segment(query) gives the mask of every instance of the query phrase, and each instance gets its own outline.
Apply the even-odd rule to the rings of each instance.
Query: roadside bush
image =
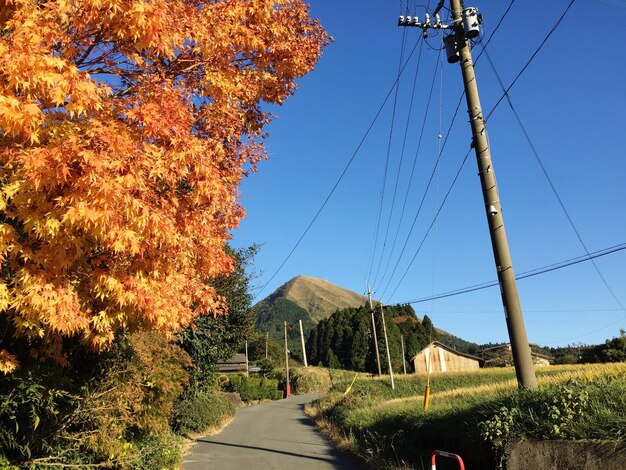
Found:
[[[277,379],[259,378],[247,377],[239,375],[230,378],[229,384],[227,386],[229,391],[238,392],[244,402],[263,400],[274,400],[278,396],[277,392],[279,383]],[[282,391],[281,394],[282,399]]]
[[[199,391],[201,390],[187,390],[176,403],[172,415],[172,426],[175,432],[185,435],[192,433],[202,433],[213,427],[218,427],[227,418],[234,416],[235,412],[235,407],[226,395],[216,390]]]
[[[58,435],[64,431],[69,424],[68,418],[79,402],[72,392],[68,379],[64,374],[62,369],[51,366],[45,370],[39,364],[35,364],[30,371],[24,368],[3,379],[0,386],[0,453],[5,461],[17,464],[32,458],[49,453],[58,445]],[[4,462],[1,468],[6,468]]]
[[[260,374],[261,374],[265,377],[274,370],[274,364],[272,360],[270,359],[262,359],[258,361],[257,360],[256,364],[260,369]]]
[[[327,369],[309,367],[294,370],[291,380],[292,388],[294,394],[304,394],[317,392],[322,393],[328,392],[332,386],[330,374]]]
[[[66,369],[61,369],[47,363],[26,365],[0,383],[0,452],[12,464],[31,469],[70,466],[107,466],[119,469],[135,468],[146,452],[155,454],[143,446],[170,434],[169,419],[174,402],[183,389],[188,377],[189,358],[181,349],[154,334],[137,333],[117,338],[114,350],[99,357],[93,357],[88,372],[84,363],[77,360],[76,365]],[[170,468],[165,464],[156,468]]]
[[[182,460],[181,451],[182,439],[170,432],[157,437],[145,436],[137,442],[140,450],[135,461],[132,466],[132,470],[178,470]]]

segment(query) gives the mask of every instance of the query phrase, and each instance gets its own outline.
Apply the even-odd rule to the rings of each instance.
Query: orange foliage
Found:
[[[269,118],[261,109],[262,102],[279,104],[295,90],[295,80],[312,69],[329,38],[320,25],[309,17],[308,6],[300,0],[232,0],[212,1],[182,0],[0,0],[0,257],[4,271],[0,282],[0,311],[7,316],[18,337],[27,337],[37,347],[36,354],[63,362],[62,338],[79,336],[95,350],[108,348],[117,329],[151,328],[168,336],[189,324],[196,312],[224,312],[223,304],[203,281],[230,272],[232,261],[224,252],[225,242],[245,213],[237,200],[240,180],[265,154],[262,131]]]

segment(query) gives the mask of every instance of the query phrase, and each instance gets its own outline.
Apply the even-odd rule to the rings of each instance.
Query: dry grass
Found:
[[[483,375],[486,383],[467,387],[458,387],[431,393],[431,403],[434,407],[442,400],[457,399],[462,400],[474,396],[480,396],[484,398],[493,397],[500,393],[514,390],[518,387],[516,379],[504,378],[512,372],[513,368],[504,368],[500,369],[484,369],[477,371],[459,373],[453,374],[460,377],[474,374]],[[626,364],[622,363],[609,364],[562,365],[538,368],[537,373],[539,385],[553,385],[565,383],[570,380],[592,381],[602,377],[622,375],[626,375]],[[378,401],[372,405],[372,410],[388,410],[396,408],[402,408],[406,405],[423,402],[423,395],[420,394]],[[438,379],[445,378],[444,373],[433,374],[432,383],[436,384]],[[372,380],[389,380],[384,378],[375,378]],[[419,379],[416,375],[412,377]]]

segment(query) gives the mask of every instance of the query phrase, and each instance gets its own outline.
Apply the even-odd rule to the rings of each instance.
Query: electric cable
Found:
[[[585,255],[563,261],[522,273],[515,276],[515,280],[520,280],[559,270],[568,267],[615,253],[621,251],[626,250],[626,243],[623,243]],[[445,292],[432,296],[424,297],[404,302],[399,302],[402,304],[414,304],[456,296],[486,289],[492,287],[498,286],[499,282],[496,280],[470,286]]]
[[[429,93],[417,145],[409,178],[404,200],[391,249],[381,281],[381,285],[386,278],[390,263],[393,256],[404,217],[409,196],[421,147],[428,115],[432,99],[438,68],[438,60],[435,65]],[[408,122],[405,131],[405,137],[408,130]],[[440,52],[438,56],[442,56]],[[412,107],[413,102],[411,102]]]
[[[383,246],[383,251],[380,259],[381,263],[384,253],[384,248],[386,247],[393,214],[395,206],[401,171],[405,153],[406,145],[413,107],[417,81],[419,74],[422,54],[424,41],[422,41],[420,45],[420,50],[418,56],[409,107],[401,149],[399,162],[395,180],[394,189],[392,199]],[[374,279],[374,284],[376,284],[380,270],[380,261]],[[389,252],[388,260],[391,258],[392,250],[394,247],[392,243],[392,248]],[[389,263],[387,263],[383,276],[385,275]]]
[[[288,261],[318,218],[352,165],[362,146],[380,115],[396,86],[400,77],[396,77],[392,85],[386,95],[382,103],[378,109],[360,141],[340,175],[321,205],[302,234],[297,241],[288,254],[275,271],[270,278],[257,292],[253,299],[253,303],[272,281]],[[408,64],[416,49],[421,40],[418,38],[402,68],[401,74]]]
[[[425,193],[418,209],[418,212],[414,220],[406,240],[403,247],[400,255],[392,271],[392,273],[387,284],[384,289],[383,296],[387,290],[392,279],[396,272],[407,244],[416,222],[418,216],[422,206],[426,193]],[[503,22],[508,15],[511,10],[515,0],[511,0],[507,8],[502,15],[499,20],[494,29],[485,43],[487,46],[495,36]],[[449,129],[445,140],[443,146],[444,148],[447,141],[450,131],[455,120],[463,98],[466,94],[462,92],[459,98],[455,112]],[[421,144],[425,120],[421,131],[418,147],[418,151]],[[404,213],[408,196],[408,189],[403,208],[402,213]],[[415,167],[415,160],[409,181],[412,181],[413,174]],[[477,63],[482,53],[481,51],[474,62]],[[435,76],[432,82],[430,94],[431,96],[433,88]],[[432,174],[428,184],[426,191],[427,192],[430,185],[432,178]],[[443,6],[443,2],[439,2],[438,9]],[[429,97],[427,109],[430,104],[430,96]],[[436,169],[435,167],[433,174]],[[394,240],[394,245],[396,243]],[[383,275],[383,280],[385,278]],[[436,66],[435,69],[436,72]],[[402,221],[402,215],[401,218]],[[397,233],[396,236],[397,239]]]
[[[407,274],[420,251],[430,232],[437,220],[447,200],[459,177],[461,172],[464,167],[471,152],[472,148],[470,147],[462,161],[460,166],[450,186],[432,221],[409,264],[397,284],[396,287],[390,296],[392,298],[404,280]]]
[[[442,133],[443,101],[443,61],[440,54],[440,74],[439,107],[438,133],[437,136],[437,149],[438,159],[441,159]],[[434,226],[433,243],[432,271],[431,286],[431,294],[435,294],[437,257],[437,225],[436,221]],[[440,177],[440,168],[437,171],[437,177],[435,193],[435,206],[439,205]],[[434,306],[434,302],[430,302],[431,312],[432,313]],[[441,41],[443,42],[443,35]]]
[[[384,203],[384,199],[386,188],[388,169],[390,160],[392,143],[395,121],[400,83],[400,70],[401,72],[405,44],[406,40],[406,29],[403,29],[402,40],[400,52],[400,56],[398,66],[398,82],[396,86],[394,97],[391,120],[384,168],[382,189],[378,214],[376,225],[375,240],[374,245],[368,278],[371,278],[372,268],[375,258],[378,238]],[[375,285],[380,269],[386,246],[388,234],[389,224],[387,224],[386,232],[378,264],[374,278]],[[393,212],[393,201],[390,210],[390,219]],[[422,46],[420,46],[420,57],[421,55]],[[395,200],[395,191],[394,198]]]
[[[511,97],[505,89],[504,85],[486,48],[483,48],[488,61],[495,76],[520,127],[540,168],[560,206],[569,223],[585,252],[589,255],[589,250],[567,209],[554,184],[528,132],[512,102]],[[611,287],[595,261],[592,259],[592,263],[599,277],[609,293],[620,307],[624,309],[624,306]]]
[[[518,73],[514,79],[510,84],[505,90],[503,94],[489,113],[485,119],[486,123],[495,111],[508,93],[528,67],[532,62],[537,55],[547,42],[548,40],[560,25],[562,21],[576,0],[571,0],[566,8],[555,24],[550,30],[538,47],[531,56],[526,63]]]
[[[396,272],[414,229],[427,195],[430,188],[440,162],[439,157],[436,161],[425,189],[417,211],[399,256],[381,296],[381,299],[388,289],[391,282]],[[442,145],[442,152],[446,145],[460,108],[464,92],[460,98],[452,118],[444,141]]]

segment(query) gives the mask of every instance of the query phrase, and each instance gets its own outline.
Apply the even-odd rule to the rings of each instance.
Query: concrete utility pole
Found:
[[[246,377],[249,377],[249,366],[248,347],[248,342],[246,339],[245,345],[245,349],[246,367]]]
[[[511,344],[518,385],[522,388],[535,388],[537,383],[517,289],[502,213],[497,185],[489,148],[485,123],[480,102],[471,51],[470,39],[478,36],[480,31],[479,25],[481,20],[476,8],[464,8],[462,0],[449,0],[453,18],[453,25],[443,25],[438,15],[445,1],[441,0],[434,11],[435,22],[431,23],[429,15],[425,15],[424,23],[416,17],[400,17],[398,25],[422,28],[424,37],[428,36],[428,29],[451,30],[452,34],[445,36],[444,42],[449,63],[460,62],[473,138],[472,145],[476,154],[485,207],[506,321]]]
[[[389,347],[387,334],[383,306],[380,302],[380,307],[381,319],[383,326],[384,338],[385,342],[386,352],[391,384],[392,390],[395,390],[395,386],[394,377],[391,361]]]
[[[406,376],[406,368],[405,353],[404,344],[403,335],[401,335],[401,343],[402,353],[403,367],[403,371]]]
[[[463,6],[461,0],[451,0],[450,4],[453,16],[455,35],[465,89],[466,98],[473,137],[473,145],[476,155],[496,267],[512,350],[518,383],[521,388],[537,388],[537,382],[516,284],[512,262],[507,239],[497,185],[488,142],[486,128],[479,97],[470,45],[467,40],[463,25]]]
[[[286,384],[286,398],[290,397],[291,392],[290,388],[289,367],[288,359],[289,359],[288,341],[287,330],[287,323],[285,320],[284,325],[284,336],[285,358],[285,362]]]
[[[372,329],[373,340],[375,348],[376,357],[378,370],[378,376],[381,377],[382,373],[379,350],[377,338],[376,326],[375,321],[374,310],[372,300],[372,294],[371,289],[368,282],[366,282],[366,285],[369,302],[369,307],[371,315]]]
[[[304,367],[308,367],[306,350],[305,345],[305,343],[303,331],[302,320],[299,320],[299,324],[301,340],[302,349],[304,362]]]
[[[268,359],[268,344],[269,332],[266,332],[265,347],[265,359]]]

